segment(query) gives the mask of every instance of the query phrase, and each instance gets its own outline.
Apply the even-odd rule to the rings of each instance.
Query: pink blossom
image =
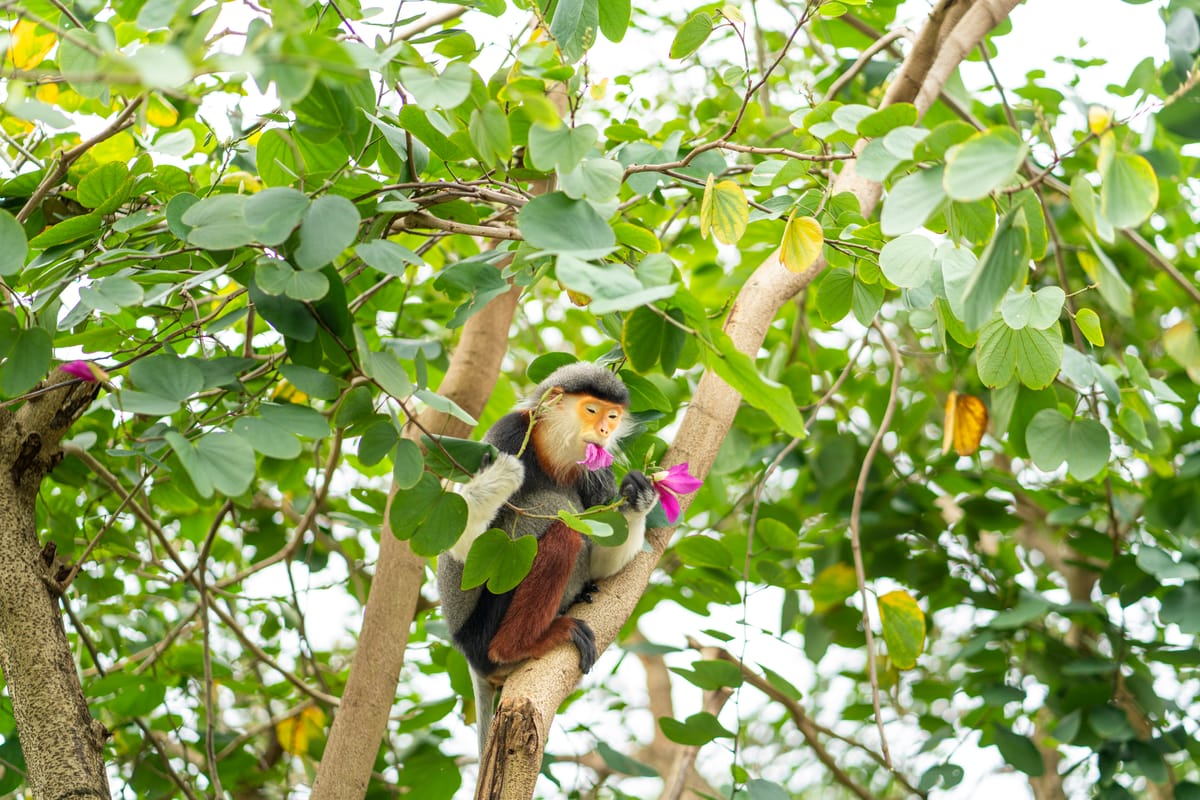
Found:
[[[590,442],[586,444],[585,459],[575,463],[584,465],[587,469],[592,471],[608,467],[613,463],[613,455],[600,446]]]
[[[107,378],[107,374],[103,370],[89,362],[78,360],[65,363],[59,367],[61,370],[82,380],[88,382],[95,382],[99,380]]]
[[[682,495],[691,493],[699,489],[702,485],[702,481],[688,474],[688,462],[683,462],[651,476],[651,480],[660,500],[669,523],[673,524],[678,520],[681,511],[678,497]]]

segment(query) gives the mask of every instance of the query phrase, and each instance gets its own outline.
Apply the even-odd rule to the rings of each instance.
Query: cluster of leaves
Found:
[[[895,3],[807,3],[790,29],[757,32],[780,61],[749,66],[748,25],[737,8],[705,6],[686,18],[616,0],[518,3],[544,30],[514,38],[501,68],[481,74],[487,42],[472,24],[399,35],[419,17],[379,20],[356,5],[276,0],[228,37],[225,6],[175,0],[71,4],[33,0],[0,11],[6,89],[0,191],[0,402],[16,403],[57,361],[84,355],[111,374],[110,392],[78,424],[69,453],[42,493],[39,524],[68,560],[95,540],[71,593],[91,709],[115,733],[111,760],[130,794],[169,797],[182,785],[250,788],[308,781],[324,740],[318,705],[341,693],[347,666],[340,644],[310,637],[299,582],[338,583],[363,602],[389,480],[399,489],[389,527],[422,556],[445,550],[461,531],[466,509],[438,480],[474,466],[480,450],[417,446],[402,428],[424,406],[477,422],[437,392],[456,330],[513,282],[526,288],[509,351],[515,368],[478,422],[485,428],[563,355],[620,360],[641,430],[625,454],[633,466],[657,461],[702,369],[716,372],[746,400],[690,513],[704,531],[678,540],[638,614],[668,603],[705,615],[765,586],[780,596],[777,636],[800,647],[818,676],[802,695],[792,664],[767,669],[772,686],[796,703],[815,697],[844,736],[856,737],[873,715],[868,666],[877,666],[886,715],[921,730],[919,791],[962,780],[952,743],[975,731],[1018,771],[1041,775],[1047,748],[1078,758],[1110,797],[1153,783],[1196,781],[1200,744],[1184,724],[1197,707],[1183,680],[1200,664],[1194,609],[1200,590],[1197,387],[1200,371],[1196,277],[1168,262],[1195,245],[1193,158],[1179,149],[1195,122],[1196,14],[1182,2],[1168,9],[1169,65],[1144,61],[1117,92],[1145,106],[1130,126],[1100,114],[1085,127],[1063,93],[1032,78],[1001,105],[970,98],[930,108],[878,102],[897,61],[885,51],[857,66],[871,30],[895,26]],[[392,784],[441,798],[461,786],[450,719],[470,684],[433,611],[412,632],[425,651],[401,686],[398,719],[376,765]],[[774,253],[796,274],[827,264],[802,302],[786,307],[755,358],[739,352],[720,326],[736,290]],[[765,711],[759,727],[681,712],[660,729],[685,745],[737,736],[754,745],[721,780],[770,797],[769,767],[812,758],[785,745],[789,713]],[[703,97],[646,93],[632,72],[617,75],[607,97],[584,56],[595,44],[658,29],[677,25],[666,69],[704,77]],[[942,452],[939,410],[953,390],[988,406],[991,433],[972,462]],[[864,565],[887,658],[867,652],[847,529],[858,511]],[[530,561],[519,545],[495,542],[471,581],[508,585]],[[20,785],[21,759],[5,698],[0,705],[0,794]],[[848,164],[887,191],[878,211],[831,187]],[[279,102],[208,126],[206,109],[256,89]],[[703,662],[678,674],[703,689],[742,686],[741,672]],[[892,395],[882,335],[903,345],[899,405]],[[852,749],[854,775],[881,789],[895,778]],[[487,29],[509,4],[482,0],[466,13]],[[824,692],[842,672],[857,679],[845,705]],[[221,703],[214,708],[197,678],[208,659]],[[290,589],[250,592],[246,581],[262,571]],[[890,417],[884,457],[867,460],[867,445]],[[619,774],[643,770],[611,747],[601,753]],[[205,764],[203,733],[212,716],[217,764]],[[72,132],[76,120],[99,121],[91,138]],[[202,615],[224,632],[209,650]],[[979,448],[983,428],[951,439]],[[566,90],[567,117],[548,97]]]

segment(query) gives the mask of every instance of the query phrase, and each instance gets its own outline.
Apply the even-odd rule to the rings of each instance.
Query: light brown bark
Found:
[[[408,544],[392,535],[386,516],[380,540],[380,553],[363,617],[361,633],[340,706],[335,717],[311,794],[314,800],[338,800],[364,797],[392,705],[424,574],[425,559],[414,554]],[[468,321],[438,393],[453,401],[474,417],[480,415],[494,387],[506,349],[508,331],[521,290],[515,288],[495,299]],[[453,436],[466,436],[471,426],[428,408],[419,417],[422,429]],[[394,486],[388,501],[389,510],[395,494]],[[420,430],[414,427],[409,435],[417,437]]]
[[[535,773],[540,767],[546,736],[556,710],[578,682],[577,654],[565,645],[541,659],[528,661],[508,678],[504,690],[510,709],[520,708],[527,717],[528,701],[537,712],[522,729],[538,737],[539,748],[500,759],[490,752],[500,745],[494,736],[481,769],[498,768]],[[776,251],[752,275],[735,299],[724,328],[740,352],[755,355],[781,307],[808,286],[826,265],[822,258],[800,275],[783,268]],[[705,478],[741,404],[739,394],[712,372],[704,373],[664,462],[664,467],[687,461],[692,475]],[[930,64],[914,66],[913,73],[924,76],[913,101],[922,116],[928,109],[961,59],[1018,4],[1019,0],[975,0],[950,31],[938,22],[940,49],[920,56]],[[671,529],[654,529],[646,535],[652,551],[639,554],[624,571],[603,582],[594,604],[573,608],[575,615],[591,624],[600,651],[610,645],[633,610],[669,540]],[[864,215],[871,215],[880,198],[879,184],[858,177],[851,161],[837,178],[832,191],[853,191],[859,199]],[[506,776],[481,776],[481,787],[513,785]],[[521,793],[487,794],[478,793],[479,797],[530,798],[533,792]],[[501,704],[495,724],[504,725],[505,704]],[[686,512],[689,498],[680,503]]]
[[[72,423],[85,411],[97,394],[98,385],[82,382],[58,370],[34,391],[60,384],[64,387],[31,397],[13,413],[0,408],[0,668],[4,675],[27,768],[28,788],[35,798],[111,798],[102,754],[109,731],[90,716],[62,621],[51,556],[44,557],[36,527],[36,503],[43,476],[61,460],[60,441]]]

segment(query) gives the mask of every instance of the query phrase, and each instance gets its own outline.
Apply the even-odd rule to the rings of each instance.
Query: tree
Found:
[[[464,660],[447,644],[426,570],[460,532],[465,512],[443,485],[470,472],[473,448],[454,440],[484,429],[553,366],[575,357],[612,362],[631,388],[640,431],[625,447],[629,467],[686,465],[704,483],[677,529],[660,518],[648,551],[575,612],[642,663],[655,728],[640,725],[631,698],[588,679],[602,719],[571,716],[591,750],[566,772],[544,753],[553,719],[580,679],[567,647],[509,675],[478,781],[480,797],[531,797],[542,771],[565,793],[772,796],[924,796],[959,785],[978,750],[1025,777],[1034,797],[1200,794],[1195,684],[1200,579],[1198,267],[1195,180],[1197,8],[1176,0],[1162,10],[1168,59],[1148,58],[1083,116],[1069,87],[1049,85],[1035,66],[1024,85],[972,91],[958,69],[1021,47],[1007,19],[1017,0],[940,0],[911,34],[887,1],[695,6],[591,0],[392,9],[386,18],[353,2],[210,6],[180,1],[65,3],[35,0],[2,6],[4,178],[0,192],[0,796],[269,797],[303,784],[317,797],[464,795],[459,714],[473,715]],[[599,40],[659,48],[656,67],[604,75]],[[668,613],[737,618],[765,597],[773,617],[675,632],[647,622]],[[353,645],[327,634],[318,596],[352,603],[363,624]],[[766,630],[792,657],[760,661],[745,643]],[[694,708],[677,708],[670,687],[683,681],[702,691]],[[519,570],[500,557],[479,574],[510,582]],[[598,665],[628,681],[631,659]],[[1062,53],[1083,76],[1095,65]]]

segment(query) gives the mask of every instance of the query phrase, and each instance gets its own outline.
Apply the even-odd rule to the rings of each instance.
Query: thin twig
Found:
[[[861,538],[861,512],[870,470],[883,438],[888,430],[897,404],[901,364],[901,357],[894,344],[877,322],[873,322],[873,326],[889,351],[893,364],[889,400],[879,427],[869,447],[860,470],[854,493],[849,528],[857,582],[862,604],[863,624],[867,649],[868,672],[872,689],[873,708],[879,734],[882,753],[888,770],[894,770],[886,738],[881,712],[880,690],[875,655],[875,644],[870,615],[865,570],[862,557]]]
[[[912,31],[905,26],[891,31],[879,38],[865,49],[854,63],[833,82],[826,94],[825,101],[835,99],[839,92],[858,74],[862,71],[870,61],[872,57],[882,50],[890,47],[893,42],[901,38],[911,39],[914,35]]]

